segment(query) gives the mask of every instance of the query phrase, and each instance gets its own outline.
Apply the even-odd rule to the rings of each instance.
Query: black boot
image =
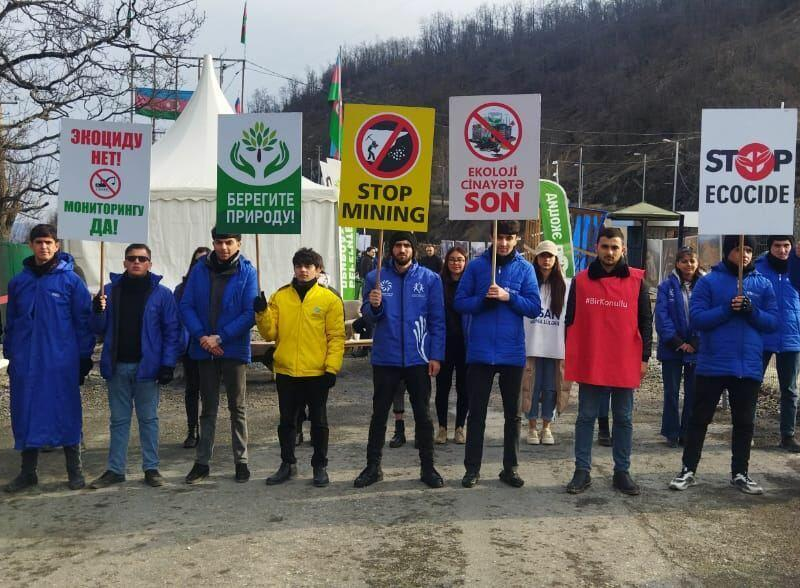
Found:
[[[39,451],[36,449],[26,449],[21,452],[21,458],[22,462],[20,474],[3,488],[7,493],[15,493],[34,486],[38,484],[37,468],[38,464],[38,455]]]
[[[402,419],[396,419],[395,422],[395,429],[394,434],[389,443],[389,448],[398,448],[406,443],[404,420]]]
[[[315,487],[323,487],[328,486],[330,481],[327,472],[326,467],[322,466],[315,466],[313,469],[313,478],[312,482]]]
[[[599,445],[608,447],[612,446],[612,438],[610,432],[609,421],[608,416],[604,418],[598,418],[598,443]]]
[[[376,464],[368,464],[366,468],[361,472],[354,482],[354,486],[358,488],[366,487],[383,480],[383,474],[380,465]]]
[[[82,469],[80,445],[73,446],[64,446],[63,449],[65,457],[66,466],[68,477],[68,487],[72,490],[78,490],[84,488],[86,484]]]
[[[445,485],[443,479],[431,463],[421,467],[421,471],[420,480],[431,488],[441,488]]]
[[[266,485],[277,485],[287,481],[297,475],[297,471],[296,464],[291,464],[283,461],[277,471],[271,476],[266,479]]]
[[[187,436],[183,442],[183,448],[189,449],[197,447],[199,440],[196,426],[189,426]]]

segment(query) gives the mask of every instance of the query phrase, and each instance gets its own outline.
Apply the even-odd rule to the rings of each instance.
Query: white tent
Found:
[[[153,256],[153,271],[164,276],[162,283],[172,288],[179,283],[187,268],[193,252],[197,246],[211,246],[210,228],[215,224],[216,207],[217,117],[221,114],[232,114],[233,110],[221,90],[214,71],[212,58],[207,54],[197,89],[183,112],[173,125],[152,148],[149,241]],[[336,215],[337,195],[335,189],[325,187],[302,178],[301,235],[261,235],[260,240],[261,286],[268,294],[292,278],[291,256],[300,246],[308,246],[321,253],[334,285],[338,285],[339,263]],[[68,241],[65,246],[85,271],[88,284],[95,291],[99,283],[99,243],[90,241]],[[106,271],[121,272],[125,244],[106,243]],[[243,240],[242,251],[251,261],[255,260],[255,237],[247,234]]]

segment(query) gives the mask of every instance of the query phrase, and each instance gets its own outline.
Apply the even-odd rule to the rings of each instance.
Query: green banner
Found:
[[[339,227],[339,234],[340,265],[341,287],[341,292],[343,300],[358,300],[358,295],[356,281],[356,241],[357,237],[356,229],[351,227]]]
[[[297,113],[257,113],[245,115],[219,115],[218,135],[217,196],[217,228],[220,232],[251,234],[300,234],[301,227],[301,115]]]
[[[540,184],[540,217],[543,239],[553,241],[559,250],[559,260],[564,276],[571,279],[575,274],[571,227],[566,193],[562,186],[552,181],[541,179]]]

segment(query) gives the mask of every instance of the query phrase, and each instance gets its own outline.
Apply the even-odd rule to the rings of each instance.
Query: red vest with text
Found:
[[[638,388],[640,384],[643,342],[638,328],[638,298],[644,274],[644,270],[629,268],[630,274],[629,278],[605,277],[598,279],[589,279],[588,270],[581,271],[575,278],[574,287],[576,288],[574,321],[567,331],[565,366],[565,379],[591,385],[625,388]]]

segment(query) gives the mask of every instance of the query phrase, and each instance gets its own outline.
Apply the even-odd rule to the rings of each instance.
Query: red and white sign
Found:
[[[474,219],[536,219],[539,213],[539,171],[541,98],[539,94],[519,95],[452,97],[449,103],[450,118],[449,123],[449,182],[450,218],[459,220]]]
[[[61,123],[58,227],[59,237],[66,239],[147,243],[148,231],[151,130],[150,125],[64,119]]]
[[[394,113],[382,113],[368,119],[357,131],[355,146],[357,160],[364,170],[371,175],[384,180],[400,178],[413,168],[419,156],[420,148],[419,134],[411,121]]]
[[[703,109],[700,166],[699,229],[701,234],[793,234],[797,109]]]

